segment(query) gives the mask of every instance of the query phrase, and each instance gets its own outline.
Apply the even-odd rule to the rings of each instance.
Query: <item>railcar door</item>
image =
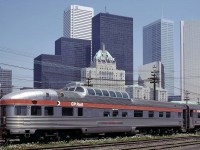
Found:
[[[183,110],[183,127],[186,132],[189,128],[190,126],[189,120],[190,122],[190,117],[189,119],[190,115],[189,106],[188,105],[184,105],[187,107]]]

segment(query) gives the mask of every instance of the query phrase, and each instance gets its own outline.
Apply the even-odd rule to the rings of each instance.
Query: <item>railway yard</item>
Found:
[[[73,149],[113,149],[117,150],[128,149],[146,149],[150,150],[161,149],[199,149],[200,141],[200,134],[185,134],[188,133],[198,133],[200,130],[200,105],[183,104],[153,101],[132,100],[126,92],[100,90],[81,86],[71,87],[64,90],[58,91],[51,89],[29,89],[11,93],[6,95],[0,100],[1,104],[0,106],[1,110],[0,121],[0,135],[5,141],[1,140],[2,144],[0,149],[6,150],[15,149],[13,150],[22,149]],[[98,91],[102,94],[97,95]]]
[[[200,137],[199,135],[187,134],[177,134],[179,135],[165,136],[159,136],[141,135],[126,137],[114,137],[116,138],[101,137],[100,139],[92,138],[87,138],[80,140],[61,141],[45,143],[20,143],[17,141],[11,141],[11,143],[3,146],[2,145],[0,149],[4,150],[21,149],[28,149],[32,150],[41,149],[49,150],[51,149],[64,150],[62,149],[70,150],[74,149],[79,150],[77,149],[87,150],[91,149],[100,150],[127,150],[138,149],[149,150],[168,149],[172,149],[183,150],[192,149],[194,150],[199,148],[200,146]]]

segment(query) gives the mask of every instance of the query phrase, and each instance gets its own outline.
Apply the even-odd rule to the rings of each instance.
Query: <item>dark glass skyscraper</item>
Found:
[[[44,54],[42,54],[40,55],[34,59],[34,87],[37,88],[53,88],[57,89],[62,87],[67,83],[63,82],[65,81],[64,71],[61,70],[62,61],[62,57],[60,56],[50,55]]]
[[[55,41],[55,55],[47,55],[43,54],[39,56],[34,59],[34,87],[37,88],[51,88],[58,89],[62,88],[68,83],[74,81],[80,81],[81,79],[81,68],[88,67],[90,64],[90,49],[91,41],[89,40],[75,39],[62,37]]]
[[[90,40],[77,39],[69,38],[62,37],[55,41],[55,55],[61,55],[62,57],[62,61],[64,65],[75,67],[79,67],[79,69],[83,67],[89,67],[90,63],[90,56],[91,50],[90,52],[91,45]]]
[[[106,48],[112,56],[116,59],[117,65],[117,69],[120,69],[125,70],[126,75],[125,80],[126,80],[126,84],[133,84],[133,18],[121,16],[114,15],[106,13],[100,13],[92,18],[92,54],[93,58],[99,49],[102,49],[100,44],[104,43]]]

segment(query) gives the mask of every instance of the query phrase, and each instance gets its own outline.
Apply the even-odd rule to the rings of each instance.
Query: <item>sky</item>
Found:
[[[174,69],[175,77],[175,94],[179,94],[180,82],[180,20],[189,20],[200,19],[200,0],[122,0],[48,0],[0,0],[0,67],[4,69],[11,69],[13,76],[13,83],[14,89],[22,87],[33,87],[33,59],[41,54],[54,54],[55,44],[55,40],[56,40],[63,36],[63,11],[72,4],[86,6],[94,8],[94,15],[105,11],[111,14],[123,16],[132,17],[133,19],[134,67],[134,80],[137,80],[138,72],[138,67],[142,65],[143,59],[143,50],[142,31],[144,26],[161,18],[160,17],[174,21],[174,57],[175,71]]]

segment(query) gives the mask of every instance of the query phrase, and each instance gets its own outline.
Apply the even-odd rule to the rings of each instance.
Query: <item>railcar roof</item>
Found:
[[[22,90],[10,93],[2,97],[2,99],[44,99],[44,97],[45,97],[49,98],[48,97],[52,99],[58,99],[57,92],[55,90],[49,89],[25,89],[27,90]]]
[[[184,108],[184,105],[172,103],[170,102],[161,102],[150,100],[136,100],[132,101],[131,99],[113,98],[109,97],[103,97],[91,96],[87,96],[83,98],[75,98],[63,99],[63,101],[68,101],[81,102],[85,103],[84,102],[96,103],[109,104],[115,104],[126,105],[130,105],[147,106],[164,107],[177,108]]]
[[[93,96],[87,95],[82,98],[79,94],[75,92],[63,91],[57,91],[49,89],[29,89],[27,90],[23,90],[15,92],[6,95],[1,99],[25,99],[42,100],[46,99],[58,101],[58,100],[62,101],[79,102],[99,103],[106,104],[112,104],[129,105],[148,106],[162,107],[179,108],[183,108],[186,106],[182,104],[173,103],[169,102],[161,102],[150,100],[135,100],[119,98],[115,98],[103,96]],[[59,94],[63,93],[63,97]],[[193,107],[199,107],[197,106],[190,106]]]

